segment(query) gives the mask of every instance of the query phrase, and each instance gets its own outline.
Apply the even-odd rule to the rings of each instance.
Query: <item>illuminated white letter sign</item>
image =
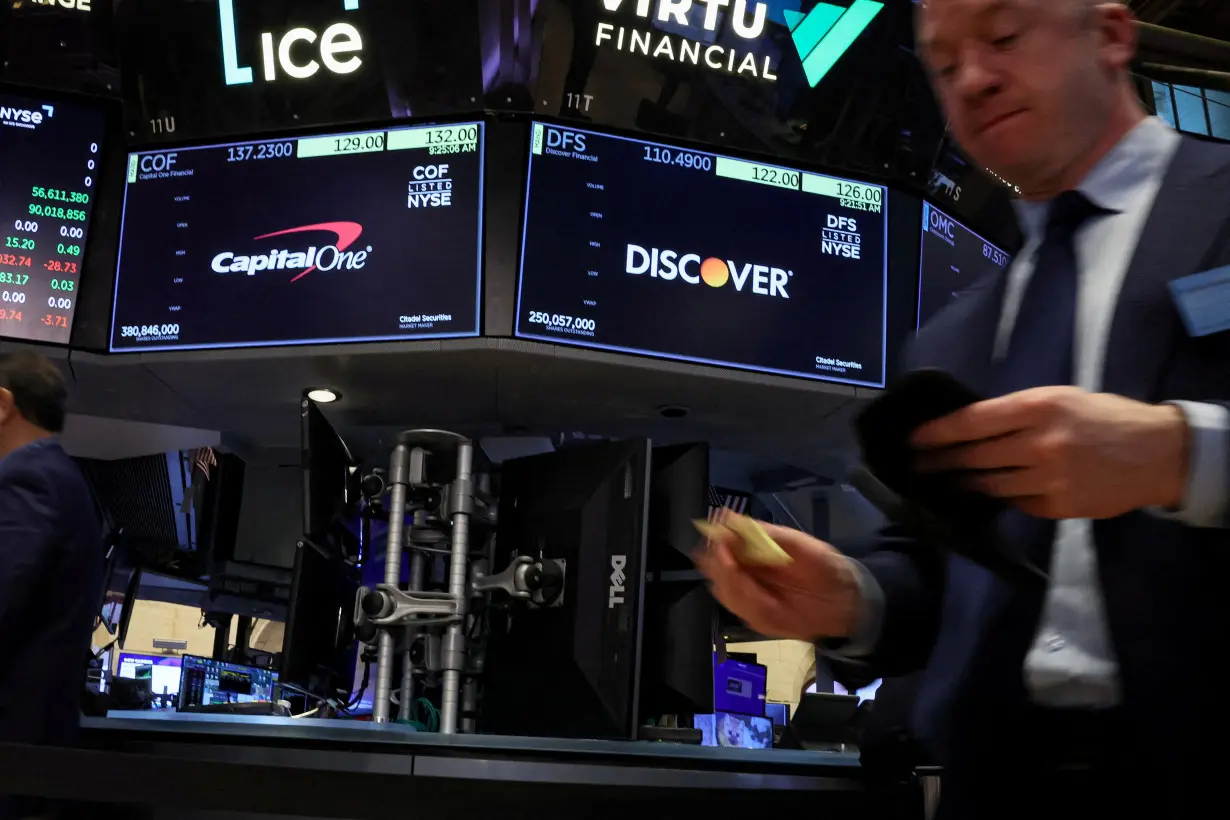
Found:
[[[362,66],[362,36],[352,24],[339,22],[328,26],[321,35],[306,27],[294,28],[280,35],[270,32],[262,32],[259,37],[264,81],[273,83],[282,77],[300,80],[312,77],[323,68],[330,73],[341,75],[353,73]],[[225,79],[227,86],[254,83],[254,74],[252,66],[239,66],[238,43],[233,0],[218,0]],[[358,10],[360,0],[343,0],[344,11]]]

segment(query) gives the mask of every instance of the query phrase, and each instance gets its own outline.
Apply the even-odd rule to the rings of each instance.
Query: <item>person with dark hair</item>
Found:
[[[0,354],[0,652],[0,743],[71,746],[78,734],[85,666],[103,584],[104,546],[93,496],[78,466],[63,450],[55,437],[65,424],[67,389],[62,375],[49,360],[32,352]],[[34,815],[38,809],[0,796],[0,820]]]

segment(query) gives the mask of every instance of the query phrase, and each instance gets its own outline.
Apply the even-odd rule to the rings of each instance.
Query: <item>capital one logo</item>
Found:
[[[807,81],[812,88],[816,87],[837,61],[851,46],[883,8],[885,3],[874,0],[856,0],[845,8],[828,3],[819,3],[807,14],[787,9],[782,11],[802,62]]]
[[[345,270],[353,271],[364,268],[372,247],[357,251],[348,250],[362,234],[363,228],[360,224],[351,222],[336,222],[308,225],[269,233],[254,237],[254,241],[313,232],[333,233],[337,241],[319,247],[312,245],[303,250],[273,249],[266,253],[248,256],[226,250],[216,255],[211,262],[212,271],[220,274],[243,273],[252,276],[262,271],[294,271],[290,282],[296,282],[316,270],[327,272]]]
[[[626,273],[633,275],[648,275],[652,278],[667,280],[679,279],[693,286],[702,282],[712,288],[721,288],[730,283],[737,292],[749,291],[754,294],[789,300],[787,286],[794,273],[789,270],[751,263],[739,263],[714,257],[706,258],[694,253],[683,253],[673,250],[650,248],[629,244],[627,248]]]
[[[259,33],[260,50],[264,81],[272,83],[283,77],[298,80],[309,79],[323,69],[338,76],[350,74],[362,67],[362,59],[359,55],[363,48],[362,37],[354,26],[343,21],[330,25],[320,34],[310,28],[297,27],[278,35],[273,32]],[[254,83],[253,67],[239,65],[238,48],[239,36],[235,20],[234,0],[218,0],[225,82],[229,86]],[[343,12],[358,11],[359,0],[342,0]]]

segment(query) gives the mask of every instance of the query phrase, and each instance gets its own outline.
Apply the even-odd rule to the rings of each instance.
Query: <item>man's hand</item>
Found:
[[[849,637],[855,630],[861,610],[861,599],[854,568],[850,561],[827,544],[801,532],[763,523],[764,530],[794,560],[788,564],[766,565],[741,562],[736,556],[743,555],[738,535],[729,530],[719,530],[694,557],[698,568],[710,581],[713,592],[718,601],[758,632],[769,637],[811,640],[821,637]]]
[[[1042,387],[980,402],[918,428],[911,442],[921,451],[916,466],[924,472],[969,471],[963,478],[970,488],[1005,500],[1030,515],[1053,519],[1114,517],[1142,507],[1181,507],[1186,490],[1188,434],[1185,417],[1177,407],[1144,403],[1109,394],[1093,394],[1074,387]]]

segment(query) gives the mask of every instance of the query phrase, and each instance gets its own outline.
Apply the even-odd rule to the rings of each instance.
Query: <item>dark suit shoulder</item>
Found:
[[[67,455],[55,440],[46,440],[33,443],[14,451],[0,462],[0,480],[19,479],[23,481],[36,478],[38,484],[54,484],[65,474],[80,474],[75,462]]]

